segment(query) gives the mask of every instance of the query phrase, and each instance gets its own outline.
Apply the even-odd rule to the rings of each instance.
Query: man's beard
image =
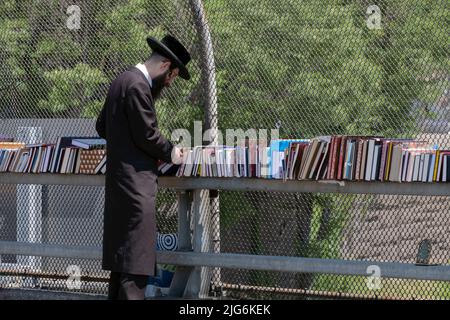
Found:
[[[152,96],[155,101],[160,97],[162,91],[165,86],[164,84],[165,80],[166,77],[169,72],[169,71],[166,72],[152,79],[152,85],[151,90]]]

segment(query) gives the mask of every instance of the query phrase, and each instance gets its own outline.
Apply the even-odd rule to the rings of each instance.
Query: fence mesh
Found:
[[[144,61],[150,52],[145,40],[149,34],[159,38],[170,32],[188,47],[193,59],[189,65],[192,81],[177,80],[157,103],[158,122],[167,137],[176,128],[193,129],[195,120],[202,121],[205,128],[218,124],[219,129],[279,129],[282,137],[310,137],[329,134],[381,135],[391,137],[413,137],[449,148],[450,68],[450,5],[448,1],[405,0],[387,1],[343,0],[321,1],[271,0],[107,0],[5,0],[0,3],[0,132],[34,142],[54,142],[61,135],[95,135],[94,121],[104,101],[109,84],[126,67]],[[450,260],[448,197],[299,194],[253,192],[220,192],[217,199],[211,201],[211,213],[219,213],[221,226],[214,224],[221,241],[213,243],[224,252],[403,262],[415,263],[420,244],[426,240],[431,244],[430,263],[448,264]],[[0,185],[0,240],[27,241],[80,245],[99,245],[101,241],[103,187]],[[370,290],[364,277],[295,274],[223,269],[213,274],[211,294],[243,298],[318,297],[450,298],[450,285],[442,282],[386,279],[380,290]],[[105,293],[107,273],[101,270],[99,262],[2,255],[0,262],[2,273],[0,286],[52,287],[66,290],[67,266],[79,265],[86,280],[82,291]],[[176,232],[176,193],[162,189],[158,196],[158,227],[163,232]],[[41,275],[25,276],[20,273],[23,265],[40,265]],[[42,213],[36,221],[26,220],[31,209]]]

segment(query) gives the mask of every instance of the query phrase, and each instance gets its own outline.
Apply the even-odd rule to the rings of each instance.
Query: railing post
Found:
[[[210,190],[198,189],[193,191],[193,228],[194,232],[193,237],[193,249],[195,253],[210,252],[211,248],[211,219],[208,194]],[[211,283],[211,274],[208,267],[197,267],[192,272],[185,290],[184,297],[187,298],[204,298],[208,296],[210,283]]]
[[[17,241],[22,242],[41,243],[42,239],[42,185],[23,185],[19,184],[17,187]],[[28,144],[42,143],[42,127],[19,127],[17,134],[19,141],[23,141]],[[42,261],[41,257],[36,257],[18,256],[17,259],[18,264],[33,271],[40,271],[42,266]],[[33,278],[25,278],[23,284],[24,286],[33,287],[37,284]]]
[[[216,67],[214,55],[214,48],[209,25],[207,18],[205,9],[201,0],[189,0],[190,5],[198,37],[200,57],[199,61],[201,74],[201,80],[203,84],[203,89],[204,121],[205,129],[210,135],[206,139],[210,141],[212,146],[216,146],[219,144],[218,129],[218,101],[217,94]],[[215,253],[220,253],[220,223],[219,194],[217,193],[215,197],[210,197],[211,217],[211,221],[212,225],[209,229],[214,242],[213,249]],[[214,283],[220,283],[221,277],[220,268],[215,268],[213,272]],[[209,197],[209,193],[204,193],[205,197]]]
[[[178,251],[192,251],[191,232],[191,192],[186,190],[177,191],[178,205]],[[189,277],[193,270],[193,267],[177,266],[169,291],[169,296],[174,297],[182,297],[186,287]]]

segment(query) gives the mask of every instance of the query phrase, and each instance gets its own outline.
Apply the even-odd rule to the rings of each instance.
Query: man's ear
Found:
[[[167,61],[162,62],[161,67],[161,69],[165,71],[169,70],[171,63],[171,61],[169,60],[165,60]]]

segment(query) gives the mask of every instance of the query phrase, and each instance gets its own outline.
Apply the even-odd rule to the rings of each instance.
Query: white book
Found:
[[[264,147],[260,149],[260,155],[259,159],[260,171],[260,177],[265,178],[271,177],[270,176],[270,166],[269,168],[270,160],[270,147]]]
[[[222,173],[223,177],[228,177],[227,173],[226,150],[229,149],[228,146],[227,148],[223,148],[221,162],[222,160]]]
[[[231,149],[226,149],[224,150],[225,162],[225,177],[230,177],[231,173],[231,163],[232,165],[231,158]]]
[[[50,151],[50,147],[48,146],[49,147],[44,147],[43,150],[42,160],[40,164],[38,169],[38,173],[44,172],[44,170],[48,155]]]
[[[206,149],[202,149],[201,169],[201,171],[200,176],[204,177],[207,176],[207,171],[208,163]]]
[[[222,163],[221,158],[221,154],[222,152],[219,147],[218,147],[215,152],[215,161],[217,177],[221,177],[222,176],[222,172],[221,163]]]
[[[419,171],[417,181],[421,181],[422,179],[424,165],[424,161],[425,157],[424,153],[422,153],[420,154]]]
[[[447,182],[447,155],[444,155],[443,158],[443,166],[442,170],[443,170],[442,174],[443,178],[442,180],[443,182]]]
[[[220,148],[217,151],[217,157],[218,173],[218,177],[223,177],[225,176],[224,169],[224,162],[225,164],[224,155],[224,150],[222,147],[218,147]]]
[[[418,181],[419,170],[420,160],[420,154],[416,154],[414,157],[415,157],[414,164],[413,177],[412,181]]]
[[[271,175],[273,178],[278,179],[280,167],[279,162],[280,164],[280,159],[279,152],[275,151],[273,151],[271,160],[272,164],[271,169],[272,167]]]
[[[415,155],[414,153],[410,153],[409,158],[407,172],[406,181],[408,182],[412,182],[413,178],[413,174],[415,163]]]
[[[368,142],[368,146],[366,162],[366,166],[365,179],[366,181],[370,181],[372,174],[372,170],[373,160],[375,141],[371,139]]]
[[[189,150],[186,157],[183,171],[185,171],[182,174],[187,177],[193,175],[194,161],[193,156],[194,158],[194,150]]]
[[[51,162],[53,155],[54,157],[55,151],[55,146],[50,146],[49,149],[48,156],[45,164],[44,171],[45,172],[49,172],[51,168]]]
[[[424,159],[424,165],[423,172],[421,180],[423,182],[427,182],[428,178],[429,168],[429,164],[431,157],[432,156],[428,153],[426,153]]]
[[[78,174],[80,170],[81,162],[81,158],[82,150],[78,150],[76,161],[76,164],[75,173]]]

